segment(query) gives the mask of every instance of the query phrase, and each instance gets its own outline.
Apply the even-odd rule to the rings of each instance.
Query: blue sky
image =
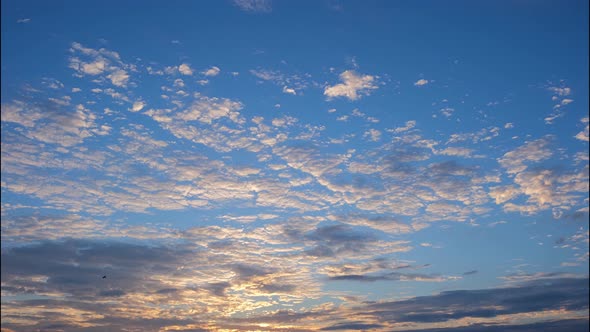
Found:
[[[297,1],[237,0],[146,2],[3,1],[1,26],[2,196],[2,331],[58,330],[63,331],[323,331],[328,330],[417,331],[588,330],[588,139],[588,3],[583,1]]]

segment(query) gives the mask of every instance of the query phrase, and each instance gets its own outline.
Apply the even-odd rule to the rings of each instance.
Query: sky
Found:
[[[589,101],[588,2],[583,0],[417,1],[348,0],[56,1],[6,0],[1,2],[1,331],[589,331]]]

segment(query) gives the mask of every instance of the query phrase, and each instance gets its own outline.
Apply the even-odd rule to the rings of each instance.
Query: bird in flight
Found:
[[[103,278],[101,279],[106,279],[108,277],[105,275],[101,277]]]

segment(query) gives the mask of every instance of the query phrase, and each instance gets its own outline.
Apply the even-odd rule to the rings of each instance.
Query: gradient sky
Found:
[[[588,1],[546,1],[291,1],[255,0],[191,1],[5,1],[1,3],[2,226],[1,231],[2,331],[566,331],[588,331],[589,203]]]

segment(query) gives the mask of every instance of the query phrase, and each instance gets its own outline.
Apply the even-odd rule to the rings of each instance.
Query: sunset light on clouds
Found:
[[[588,1],[544,1],[227,0],[219,1],[26,1],[2,0],[1,171],[1,321],[2,331],[589,331],[589,228]]]

